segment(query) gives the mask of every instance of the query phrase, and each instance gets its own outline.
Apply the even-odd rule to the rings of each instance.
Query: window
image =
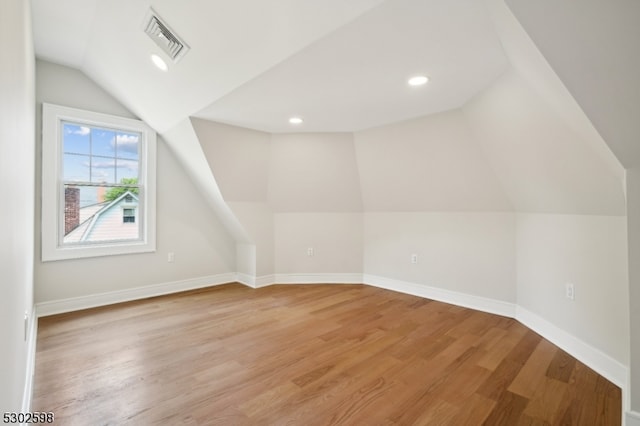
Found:
[[[124,208],[123,211],[123,223],[135,223],[135,209],[131,208]]]
[[[43,104],[42,204],[42,261],[131,253],[155,251],[155,132],[141,121],[48,104]]]

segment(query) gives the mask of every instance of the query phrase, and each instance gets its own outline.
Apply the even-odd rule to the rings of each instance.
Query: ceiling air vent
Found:
[[[189,50],[189,46],[174,33],[169,27],[157,14],[153,9],[150,9],[144,22],[144,30],[149,36],[174,62],[178,62]]]

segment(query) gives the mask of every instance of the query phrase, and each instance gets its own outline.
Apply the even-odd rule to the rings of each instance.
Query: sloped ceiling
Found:
[[[192,0],[180,3],[170,0],[32,0],[35,45],[37,57],[77,68],[160,132],[213,205],[227,212],[223,197],[228,188],[219,188],[202,151],[205,141],[198,139],[191,123],[198,118],[269,133],[350,132],[361,135],[386,133],[384,127],[444,111],[461,110],[460,125],[470,125],[475,136],[464,139],[470,148],[449,159],[455,179],[439,180],[441,199],[425,193],[424,200],[441,200],[437,205],[398,203],[395,208],[505,210],[593,214],[624,214],[623,164],[635,164],[639,145],[632,142],[639,122],[628,114],[637,110],[637,85],[623,68],[633,64],[637,55],[605,54],[607,47],[623,36],[608,37],[602,30],[598,56],[590,57],[576,38],[585,31],[584,23],[568,26],[573,35],[563,39],[561,21],[570,21],[571,0],[561,0],[562,18],[554,19],[557,47],[543,32],[544,11],[515,0],[509,1],[530,25],[535,36],[566,75],[560,79],[502,0]],[[191,46],[190,52],[178,63],[169,63],[168,73],[155,69],[148,56],[159,49],[141,30],[150,6]],[[579,66],[568,62],[560,54],[575,48],[583,53],[572,55],[586,68],[599,58],[610,58],[610,67],[622,81],[605,83],[592,94]],[[485,167],[482,176],[497,176],[486,181],[467,179],[486,191],[472,190],[473,185],[453,185],[473,167],[466,159],[472,152]],[[422,135],[413,135],[408,157],[426,154]],[[427,74],[432,80],[424,87],[408,88],[407,78],[416,74]],[[400,147],[398,130],[383,141],[384,152]],[[238,200],[264,201],[247,187]],[[599,127],[600,136],[581,108],[584,101]],[[291,126],[286,120],[294,114],[304,117],[303,126]],[[415,162],[414,176],[425,178],[422,162]],[[373,171],[385,166],[385,153],[371,165]],[[573,83],[576,99],[563,86],[564,78]],[[597,7],[583,18],[593,23]],[[614,158],[601,135],[606,139],[619,158]],[[364,209],[376,207],[364,197]],[[595,75],[603,78],[602,67],[596,67]],[[442,141],[451,143],[455,131]],[[509,120],[509,114],[518,114],[519,120]],[[606,28],[617,24],[610,19]]]
[[[584,111],[621,163],[627,168],[640,167],[640,2],[633,0],[596,0],[572,1],[540,0],[536,1],[520,0],[506,0],[508,5],[541,52]]]
[[[195,116],[270,132],[353,131],[457,107],[491,83],[508,64],[482,4],[474,0],[322,0],[193,0],[185,3],[168,0],[59,0],[32,0],[35,45],[37,57],[80,69],[158,131],[162,133],[188,117]],[[142,30],[143,21],[151,6],[192,48],[178,64],[169,63],[169,72],[161,72],[152,65],[149,55],[159,50]],[[427,74],[432,80],[428,86],[412,90],[405,83],[414,74]],[[305,127],[292,129],[287,120],[292,115],[303,115]]]
[[[305,117],[304,132],[352,132],[459,107],[490,83],[504,71],[508,63],[482,3],[478,1],[393,0],[385,2],[321,39],[215,102],[196,115],[203,118],[271,132],[291,131],[286,119],[293,114]],[[414,74],[427,74],[431,80],[427,87],[418,89],[409,87],[405,81]]]

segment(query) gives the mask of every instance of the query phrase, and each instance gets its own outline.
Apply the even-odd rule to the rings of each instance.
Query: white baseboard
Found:
[[[236,281],[242,284],[252,288],[256,288],[256,278],[255,276],[243,273],[237,273],[236,276]]]
[[[640,414],[639,412],[631,411],[627,411],[625,414],[625,420],[623,424],[626,426],[640,426]]]
[[[356,273],[306,273],[304,274],[272,274],[255,277],[245,274],[238,274],[238,282],[254,288],[259,288],[277,284],[363,284],[362,274]]]
[[[256,277],[254,281],[255,287],[255,288],[259,288],[268,286],[273,284],[276,283],[276,276],[272,274],[270,275],[266,275],[258,277]]]
[[[358,273],[309,273],[307,274],[275,274],[273,283],[276,284],[363,284],[363,275]]]
[[[542,336],[592,369],[619,387],[625,392],[627,390],[628,370],[626,366],[595,348],[577,338],[537,315],[518,305],[515,318],[521,323]]]
[[[31,314],[27,332],[27,353],[25,379],[25,383],[23,393],[21,412],[26,413],[31,411],[31,406],[33,391],[33,385],[35,369],[36,348],[38,323],[36,313],[36,307],[34,304]]]
[[[415,283],[403,281],[372,275],[364,274],[363,279],[364,283],[368,285],[439,301],[490,313],[514,318],[516,310],[516,304],[502,301],[443,289]]]
[[[203,277],[134,288],[71,298],[38,303],[36,307],[37,316],[40,317],[85,309],[152,297],[184,291],[224,284],[232,282],[236,282],[237,274],[233,273],[222,274]]]

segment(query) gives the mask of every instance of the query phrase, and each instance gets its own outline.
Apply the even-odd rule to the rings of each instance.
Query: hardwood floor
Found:
[[[381,289],[357,285],[285,285],[254,290],[236,283],[217,287],[39,319],[33,411],[54,411],[57,425],[527,425],[619,425],[621,421],[621,390],[515,320]]]

